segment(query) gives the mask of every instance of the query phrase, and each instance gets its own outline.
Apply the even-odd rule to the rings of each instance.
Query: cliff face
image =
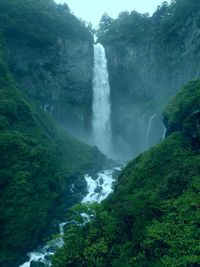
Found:
[[[124,47],[106,46],[108,62],[109,77],[111,89],[112,115],[112,120],[113,142],[119,144],[119,145],[115,153],[119,154],[123,153],[125,157],[130,158],[149,148],[149,147],[157,142],[164,132],[161,113],[156,106],[153,94],[156,89],[160,90],[160,87],[155,88],[153,79],[155,78],[150,73],[151,65],[143,48],[139,47]]]
[[[106,49],[111,90],[113,139],[115,143],[120,144],[115,152],[119,154],[123,153],[128,157],[136,155],[158,142],[164,134],[165,130],[162,120],[162,113],[166,105],[181,86],[190,80],[197,79],[200,75],[200,67],[199,63],[200,55],[200,43],[199,39],[200,33],[200,26],[198,21],[199,15],[199,8],[195,7],[196,3],[192,0],[188,3],[183,0],[168,6],[164,5],[158,9],[152,17],[147,17],[136,12],[129,13],[123,12],[117,20],[112,21],[108,29],[99,37],[99,41],[103,43]],[[183,10],[183,5],[190,4],[190,8]],[[178,14],[181,9],[182,11],[181,15]]]
[[[92,98],[92,87],[93,65],[93,50],[92,43],[88,41],[76,41],[59,38],[53,46],[45,48],[36,48],[28,46],[16,40],[8,43],[7,55],[11,72],[18,83],[31,98],[35,100],[42,109],[50,114],[63,126],[67,128],[71,132],[76,135],[78,132],[78,137],[84,137],[90,130]]]
[[[66,5],[58,5],[52,0],[40,0],[36,2],[32,0],[27,3],[25,0],[8,2],[4,0],[0,2],[0,24],[1,22],[0,32],[4,37],[6,45],[7,59],[10,71],[19,85],[30,98],[37,102],[40,108],[52,115],[61,126],[68,129],[69,132],[78,137],[84,139],[90,132],[92,97],[93,57],[93,37],[85,23],[77,19],[70,11]]]
[[[165,105],[176,92],[179,87],[189,81],[198,78],[200,74],[198,62],[199,62],[200,53],[195,50],[197,45],[190,44],[191,38],[189,35],[185,46],[185,50],[181,52],[170,48],[167,52],[172,61],[171,66],[162,66],[162,59],[158,58],[154,44],[151,44],[151,47],[124,47],[106,46],[111,90],[112,112],[112,123],[114,143],[121,143],[118,153],[125,148],[127,155],[133,156],[148,148],[158,142],[164,133],[164,126],[162,122],[162,112]],[[199,30],[192,32],[192,38],[199,34]],[[132,144],[132,149],[128,151],[129,144]],[[167,55],[163,54],[164,58]]]

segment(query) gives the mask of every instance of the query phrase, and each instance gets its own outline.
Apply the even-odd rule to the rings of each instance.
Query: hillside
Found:
[[[200,0],[174,0],[161,4],[152,16],[134,11],[120,13],[117,19],[113,19],[104,13],[97,33],[100,44],[94,45],[93,30],[89,24],[76,17],[66,4],[57,4],[52,0],[0,0],[0,182],[0,267],[17,267],[28,260],[26,254],[35,249],[39,251],[59,232],[58,223],[63,222],[59,241],[65,244],[53,255],[55,248],[53,242],[46,249],[48,253],[42,258],[30,260],[30,267],[45,266],[52,260],[52,267],[200,267],[200,132]],[[121,162],[117,168],[97,148],[86,145],[94,143],[100,148],[102,142],[113,157],[124,161],[132,159],[121,173]],[[115,189],[101,204],[78,204],[86,194],[86,200],[99,202]]]
[[[7,62],[8,40],[11,36],[35,45],[44,45],[43,41],[49,43],[50,40],[42,40],[36,31],[30,32],[30,23],[28,19],[32,22],[33,18],[28,15],[23,18],[24,12],[31,6],[33,12],[44,11],[40,7],[41,3],[52,5],[55,10],[55,4],[51,1],[36,1],[27,1],[27,5],[24,6],[25,1],[1,1],[0,6],[0,21],[4,19],[6,23],[1,23],[0,29],[1,33],[0,38],[0,148],[1,152],[0,163],[0,200],[1,204],[0,211],[0,267],[19,266],[25,254],[35,248],[52,230],[55,231],[55,226],[63,217],[68,207],[80,200],[86,190],[86,183],[83,177],[85,173],[92,173],[102,168],[106,161],[105,157],[95,148],[92,148],[69,136],[62,128],[58,127],[52,117],[39,106],[37,101],[27,92],[31,88],[27,86],[25,90],[19,85],[10,71],[11,66]],[[57,28],[57,18],[53,17],[54,21],[48,26]],[[71,15],[68,16],[73,20],[79,24],[78,20]],[[13,14],[12,19],[9,18],[9,25],[7,21],[9,14]],[[71,191],[71,187],[74,184],[75,195]],[[47,18],[46,14],[40,14],[42,19]],[[74,29],[70,27],[70,31],[76,36]],[[22,20],[26,20],[27,23],[21,24]],[[43,31],[42,26],[39,30]],[[47,38],[46,33],[43,37]],[[50,31],[52,35],[55,33]],[[14,15],[16,11],[16,18]],[[71,33],[66,32],[67,35]]]
[[[77,207],[69,214],[70,218],[78,218],[77,212],[86,211],[93,216],[88,224],[83,226],[73,225],[66,230],[66,239],[64,248],[60,250],[54,260],[54,267],[75,266],[99,266],[129,267],[138,266],[160,266],[167,267],[200,266],[199,247],[200,232],[199,228],[200,214],[199,210],[200,192],[200,174],[199,134],[200,80],[187,84],[177,95],[168,106],[164,114],[167,133],[166,139],[150,150],[129,163],[120,176],[114,192],[101,206],[95,205],[87,207]]]

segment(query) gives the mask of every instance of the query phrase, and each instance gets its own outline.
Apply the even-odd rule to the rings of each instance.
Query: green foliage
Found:
[[[199,225],[200,215],[199,211],[200,191],[200,159],[199,150],[193,144],[193,140],[184,133],[185,121],[178,113],[184,113],[190,106],[196,108],[200,101],[197,96],[199,88],[199,81],[190,83],[182,90],[167,108],[168,119],[179,120],[183,130],[174,131],[162,142],[150,150],[129,163],[122,173],[113,194],[99,206],[97,205],[98,210],[88,223],[83,225],[75,225],[66,229],[65,240],[65,245],[55,256],[53,266],[96,266],[131,267],[135,266],[142,267],[146,266],[150,267],[171,266],[175,267],[184,266],[189,266],[193,267],[200,266],[200,259],[199,254],[200,250],[199,243],[200,234]],[[79,216],[82,211],[76,209],[71,212]],[[78,255],[74,250],[79,244]],[[196,124],[196,119],[189,122]],[[187,101],[185,105],[180,103]],[[88,212],[88,208],[82,212]]]
[[[60,168],[58,161],[55,157],[55,149],[53,143],[43,134],[28,105],[23,99],[18,91],[13,87],[5,89],[0,89],[0,107],[1,120],[0,145],[1,149],[0,166],[1,171],[0,175],[1,191],[0,200],[3,204],[0,209],[1,233],[0,232],[1,246],[1,252],[0,263],[2,267],[6,261],[7,267],[14,260],[18,260],[19,255],[29,247],[36,244],[45,228],[48,223],[48,217],[51,206],[55,200],[56,192],[52,192],[51,189],[54,188],[59,177],[55,170]],[[15,252],[10,254],[10,250]]]
[[[99,24],[99,28],[97,34],[98,38],[99,37],[105,34],[109,29],[113,21],[114,20],[110,17],[109,17],[107,13],[104,13]]]
[[[106,161],[105,157],[96,149],[92,148],[73,138],[63,131],[57,128],[52,119],[46,113],[41,111],[29,97],[24,95],[10,74],[5,55],[9,52],[8,46],[21,42],[23,45],[35,48],[45,48],[59,42],[60,38],[77,41],[93,41],[89,28],[90,24],[86,27],[85,22],[79,20],[71,13],[67,5],[58,5],[52,0],[1,0],[0,5],[0,130],[0,149],[1,153],[0,162],[0,213],[0,266],[5,267],[18,266],[22,256],[33,249],[49,234],[48,229],[53,227],[62,218],[68,207],[80,200],[81,194],[85,189],[83,174],[99,170]],[[70,192],[71,184],[75,184],[81,193],[75,196]],[[35,72],[34,65],[30,71]],[[21,72],[22,77],[27,73]]]
[[[83,23],[70,13],[70,11],[67,5],[58,5],[52,0],[27,0],[15,0],[9,1],[5,0],[1,0],[0,5],[0,21],[1,27],[0,32],[4,34],[7,38],[11,39],[15,38],[25,42],[32,46],[41,47],[48,46],[58,41],[58,38],[71,38],[79,40],[91,40],[92,36]]]
[[[0,237],[2,246],[1,247],[0,265],[3,266],[19,259],[19,255],[34,247],[44,234],[49,224],[50,218],[55,222],[52,217],[60,216],[58,213],[67,208],[68,203],[72,203],[68,197],[69,191],[64,187],[69,188],[70,184],[87,172],[99,167],[104,159],[96,151],[69,137],[65,134],[58,136],[55,131],[52,124],[45,126],[46,123],[41,124],[42,117],[38,122],[38,114],[32,112],[29,105],[25,102],[15,88],[9,89],[0,89],[0,146],[1,150],[0,165],[0,177],[1,193],[0,200],[3,204],[0,209],[0,222],[1,230]],[[100,161],[96,164],[94,161],[95,153]],[[11,250],[16,252],[11,254]],[[55,210],[56,206],[60,207]]]
[[[190,37],[188,35],[194,27],[199,28],[200,22],[200,2],[195,0],[174,0],[169,3],[165,1],[158,7],[154,14],[150,18],[149,14],[141,14],[135,11],[130,12],[124,12],[120,13],[117,19],[113,20],[105,16],[102,19],[98,33],[99,42],[103,43],[105,45],[110,45],[116,47],[122,46],[135,47],[139,46],[141,47],[147,45],[149,54],[150,49],[155,50],[155,56],[159,64],[162,64],[162,67],[167,66],[173,66],[174,64],[172,53],[167,53],[168,48],[177,49],[177,53],[176,62],[178,55],[185,50],[184,41]],[[199,47],[199,43],[195,45]]]
[[[56,223],[70,205],[78,200],[73,198],[70,189],[72,183],[83,182],[83,174],[94,171],[102,166],[100,165],[105,163],[105,157],[99,151],[84,144],[70,137],[59,129],[59,133],[50,117],[45,113],[39,110],[34,103],[24,97],[16,87],[6,67],[6,72],[2,73],[0,83],[0,148],[1,152],[0,163],[0,202],[4,204],[0,208],[0,266],[5,267],[17,265],[21,256],[35,247],[47,233],[48,228]]]
[[[199,80],[197,81],[193,81],[187,84],[176,96],[167,108],[164,114],[164,119],[168,129],[168,133],[171,133],[175,131],[179,131],[183,130],[189,134],[194,137],[199,129],[198,120],[199,122],[200,104],[200,82]]]
[[[176,1],[172,1],[170,5],[165,2],[160,6],[153,16],[154,22],[158,22],[156,24],[158,28],[157,29],[157,30],[159,34],[159,39],[165,41],[170,42],[176,40],[180,45],[179,41],[183,41],[184,37],[184,32],[180,33],[180,31],[184,28],[192,27],[191,26],[192,22],[193,21],[188,18],[192,17],[195,18],[199,16],[200,5],[199,1],[191,0],[190,1],[186,0],[174,0]]]
[[[119,44],[121,43],[125,43],[125,44],[133,42],[133,43],[138,44],[140,41],[145,39],[147,37],[143,34],[149,31],[148,30],[150,26],[148,14],[141,14],[135,11],[130,12],[132,13],[127,12],[123,12],[119,14],[118,19],[113,20],[107,16],[105,15],[103,16],[101,21],[99,30],[97,33],[100,42],[106,44],[110,43],[115,42]]]
[[[5,62],[4,56],[5,44],[3,35],[0,34],[0,85],[2,86],[6,86],[11,83],[11,77],[9,73],[7,64]]]
[[[114,235],[113,229],[115,229],[115,222],[110,214],[103,209],[104,208],[97,204],[85,204],[81,205],[78,205],[72,208],[69,212],[67,218],[69,225],[66,230],[64,240],[65,240],[65,244],[63,248],[59,250],[53,260],[53,266],[74,266],[72,267],[81,266],[90,267],[95,266],[99,267],[108,266],[109,258],[110,258],[109,251],[110,244],[109,241]],[[85,218],[84,214],[87,214],[86,219]],[[70,221],[72,223],[70,226]]]
[[[154,220],[151,225],[147,227],[147,233],[146,238],[143,242],[143,247],[150,260],[158,261],[158,266],[170,266],[174,267],[183,266],[199,266],[200,260],[200,254],[199,256],[200,247],[199,243],[200,233],[199,225],[200,219],[200,212],[199,208],[200,198],[200,176],[194,177],[194,178],[187,191],[183,193],[181,197],[163,202],[162,204],[162,208],[165,215],[159,220]]]

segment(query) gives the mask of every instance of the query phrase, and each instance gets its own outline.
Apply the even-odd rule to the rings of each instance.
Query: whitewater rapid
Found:
[[[81,203],[91,203],[95,202],[99,203],[103,200],[108,197],[109,194],[113,191],[113,187],[116,180],[115,177],[114,172],[119,172],[121,171],[121,167],[116,167],[111,170],[103,170],[99,172],[95,175],[91,176],[87,174],[83,177],[87,183],[87,188],[88,192],[86,196],[82,199]],[[49,267],[51,266],[51,262],[50,258],[54,255],[56,251],[64,245],[63,234],[64,236],[64,227],[67,223],[68,222],[63,222],[59,224],[59,237],[53,240],[48,244],[44,245],[43,247],[36,250],[27,254],[29,258],[29,260],[18,267],[30,267],[32,261],[35,262],[40,262],[44,263],[44,267]],[[74,185],[72,183],[71,188],[73,189]]]
[[[111,114],[110,93],[109,78],[108,73],[106,56],[104,47],[99,43],[94,45],[94,66],[93,89],[93,117],[92,121],[93,131],[93,135],[94,143],[102,152],[111,157],[112,146],[111,145],[111,129],[110,118]],[[113,190],[113,185],[115,181],[113,173],[115,171],[120,171],[121,169],[119,166],[111,170],[103,170],[93,177],[87,174],[84,177],[87,183],[88,194],[83,198],[82,203],[88,203],[95,202],[99,203],[107,197]],[[56,250],[63,246],[64,242],[63,239],[64,231],[64,227],[68,222],[64,222],[59,225],[60,232],[58,238],[51,241],[50,244],[47,244],[41,248],[29,253],[28,254],[29,260],[23,264],[18,267],[30,267],[32,261],[35,262],[42,262],[45,267],[51,266],[51,256],[55,254]],[[74,184],[71,184],[71,192],[74,193]],[[44,111],[47,112],[48,104],[44,105]]]

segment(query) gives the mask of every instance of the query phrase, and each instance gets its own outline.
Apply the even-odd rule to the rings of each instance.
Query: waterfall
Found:
[[[147,126],[146,139],[146,149],[148,149],[150,144],[150,135],[152,127],[152,123],[154,119],[157,115],[158,114],[153,114],[150,118]]]
[[[162,136],[162,140],[164,140],[166,136],[167,130],[167,129],[164,125],[164,128]]]
[[[105,51],[104,47],[99,43],[94,45],[94,66],[93,89],[93,120],[92,122],[94,143],[101,151],[107,155],[111,155],[111,133],[110,116],[111,112],[110,95],[110,89],[108,77],[107,63]]]

